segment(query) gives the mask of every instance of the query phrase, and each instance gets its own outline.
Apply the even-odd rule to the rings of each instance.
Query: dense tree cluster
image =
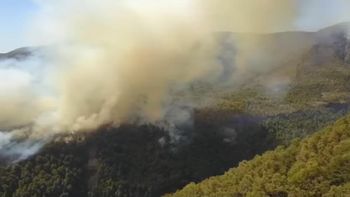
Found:
[[[258,153],[262,153],[269,148],[271,143],[267,143],[267,133],[258,133],[262,130],[256,130],[248,131],[247,128],[237,133],[238,137],[242,141],[232,142],[225,141],[226,136],[221,132],[216,131],[217,127],[212,128],[207,125],[202,127],[198,127],[187,136],[181,136],[181,142],[172,143],[173,139],[162,130],[156,127],[147,125],[139,127],[129,125],[125,125],[120,128],[100,133],[94,139],[94,144],[89,145],[90,148],[96,149],[96,175],[93,186],[90,193],[91,196],[128,196],[133,197],[141,196],[145,197],[150,196],[160,196],[165,193],[173,191],[185,185],[191,181],[200,181],[210,176],[220,174],[243,159],[249,159]]]
[[[338,121],[334,124],[319,132],[301,141],[295,141],[288,147],[278,147],[276,150],[267,152],[261,156],[256,156],[253,160],[241,162],[239,166],[228,171],[224,175],[210,178],[198,184],[192,183],[188,185],[183,189],[170,196],[178,197],[215,196],[249,196],[253,197],[264,196],[332,196],[346,196],[350,195],[350,190],[349,186],[350,180],[350,117],[346,117]]]
[[[301,111],[273,116],[266,118],[262,123],[264,127],[268,132],[274,140],[277,145],[285,144],[286,145],[296,138],[303,138],[321,129],[340,118],[348,113],[350,109],[348,104],[328,104],[328,106],[315,108]]]
[[[230,118],[234,121],[231,129],[218,127],[218,123],[204,124],[196,119],[195,128],[184,133],[179,133],[170,137],[169,132],[155,126],[147,125],[142,126],[124,125],[117,128],[105,127],[95,133],[74,138],[64,136],[62,140],[49,145],[37,155],[25,161],[0,168],[0,196],[6,197],[10,196],[23,197],[35,196],[60,197],[66,196],[77,197],[81,196],[100,197],[118,196],[123,197],[135,197],[160,196],[165,193],[173,192],[192,181],[200,181],[208,177],[221,174],[230,167],[237,165],[240,160],[251,159],[255,155],[272,148],[267,134],[253,117],[246,116],[242,117],[238,116]],[[225,126],[224,122],[220,122],[220,126]]]
[[[350,71],[348,65],[345,65],[340,62],[335,61],[335,62],[325,65],[318,65],[318,67],[313,67],[312,70],[307,71],[303,70],[299,71],[296,80],[292,83],[291,88],[288,92],[286,99],[289,103],[296,105],[303,106],[311,104],[315,105],[324,103],[333,102],[349,102],[349,97],[350,85],[349,87]]]
[[[0,196],[5,197],[64,197],[73,196],[77,197],[81,196],[85,196],[85,188],[86,184],[84,184],[85,179],[84,168],[86,162],[86,158],[83,151],[80,149],[81,145],[74,143],[68,144],[56,143],[51,145],[38,155],[26,161],[10,165],[7,167],[0,167]]]
[[[68,196],[77,197],[81,196],[100,197],[118,196],[129,197],[151,197],[173,192],[191,182],[199,182],[209,177],[221,174],[241,161],[251,159],[256,155],[272,149],[278,144],[289,144],[296,138],[301,138],[312,133],[325,125],[331,124],[334,120],[348,112],[348,107],[344,104],[333,104],[326,107],[267,117],[259,116],[254,116],[233,110],[213,109],[197,110],[194,114],[193,128],[183,133],[172,133],[173,137],[166,131],[158,127],[150,125],[137,126],[133,125],[124,125],[118,128],[104,127],[95,133],[72,137],[64,137],[56,142],[47,146],[37,155],[27,160],[16,164],[0,167],[0,196],[6,197],[11,196],[21,197],[38,196]],[[333,187],[329,192],[337,193],[347,190],[346,186]],[[264,160],[259,165],[264,166]]]

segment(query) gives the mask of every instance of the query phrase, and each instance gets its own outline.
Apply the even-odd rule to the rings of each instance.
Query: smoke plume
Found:
[[[41,8],[30,29],[30,36],[39,43],[49,45],[54,48],[51,58],[42,65],[29,69],[24,66],[6,66],[0,69],[0,78],[5,77],[6,84],[0,84],[0,105],[5,106],[0,113],[0,128],[6,132],[0,133],[0,152],[14,152],[21,155],[18,147],[29,148],[31,155],[40,148],[41,144],[28,142],[46,141],[56,134],[68,132],[90,131],[104,124],[136,123],[137,124],[148,123],[167,125],[169,129],[188,122],[191,117],[191,109],[199,105],[201,98],[191,95],[191,86],[197,82],[217,83],[226,71],[222,58],[224,49],[214,36],[215,32],[225,31],[259,33],[276,31],[292,28],[297,9],[296,1],[292,0],[223,0],[219,1],[209,0],[165,0],[161,1],[143,0],[93,0],[79,1],[59,0],[37,0]],[[232,54],[228,52],[224,55],[228,66],[235,67],[235,73],[227,77],[229,79],[245,71],[245,58],[258,41],[252,40],[247,45],[237,39],[235,43],[238,53]],[[20,131],[11,129],[25,127],[26,139],[16,143],[16,148],[6,148],[15,142]],[[30,155],[27,150],[19,159]],[[28,61],[18,63],[27,65]]]

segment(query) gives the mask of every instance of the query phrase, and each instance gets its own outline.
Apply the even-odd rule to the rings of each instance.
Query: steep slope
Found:
[[[350,195],[349,185],[350,181],[350,116],[349,116],[338,121],[334,124],[310,137],[300,141],[296,141],[288,147],[278,147],[276,150],[267,152],[261,156],[256,156],[253,160],[241,162],[239,167],[228,170],[224,175],[210,178],[198,184],[191,183],[181,190],[170,196],[177,197],[216,196],[224,197],[227,196],[282,196],[346,196]]]

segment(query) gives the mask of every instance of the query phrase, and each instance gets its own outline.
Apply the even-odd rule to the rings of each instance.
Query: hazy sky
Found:
[[[0,0],[0,52],[11,50],[15,48],[27,45],[29,43],[26,39],[25,34],[28,23],[30,19],[37,9],[36,5],[30,0]]]
[[[350,0],[298,0],[304,3],[302,5],[300,8],[300,15],[296,25],[299,29],[308,30],[314,30],[341,22],[350,21]]]
[[[0,0],[0,52],[8,51],[18,47],[32,45],[25,35],[28,28],[28,24],[31,18],[36,12],[39,9],[34,2],[34,0]],[[303,2],[303,6],[300,7],[300,16],[295,23],[295,30],[314,30],[343,21],[350,21],[350,0],[295,0]]]

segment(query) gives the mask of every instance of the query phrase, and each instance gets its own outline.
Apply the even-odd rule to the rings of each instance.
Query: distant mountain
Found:
[[[18,61],[23,60],[33,55],[33,52],[37,49],[28,47],[22,47],[24,48],[19,48],[14,50],[7,53],[0,53],[0,61],[3,60],[20,60]]]
[[[283,67],[288,66],[295,66],[295,63],[300,64],[306,64],[303,66],[309,66],[313,65],[316,66],[324,63],[328,63],[337,60],[339,60],[344,63],[350,63],[350,43],[349,39],[350,29],[350,23],[343,23],[319,30],[316,32],[286,32],[263,35],[261,36],[267,38],[262,38],[263,42],[261,46],[269,46],[261,49],[263,55],[267,54],[267,57],[272,57],[273,61],[277,61],[275,65]],[[255,47],[259,48],[259,44]],[[259,41],[261,38],[257,38]]]

